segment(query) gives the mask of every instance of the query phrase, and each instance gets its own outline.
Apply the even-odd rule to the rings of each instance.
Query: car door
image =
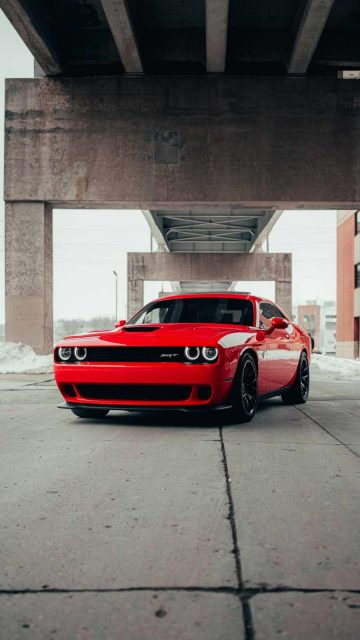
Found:
[[[262,385],[264,390],[262,394],[271,393],[288,385],[292,377],[294,368],[291,336],[288,330],[290,326],[286,329],[276,328],[270,334],[266,334],[265,339],[265,347],[263,355],[262,372],[263,381]],[[271,320],[275,317],[286,318],[276,306],[270,303],[264,301],[259,303],[259,327],[267,331],[271,326]]]

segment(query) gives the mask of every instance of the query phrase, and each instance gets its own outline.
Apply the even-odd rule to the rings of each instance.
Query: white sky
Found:
[[[112,315],[115,310],[115,280],[113,269],[119,273],[119,316],[124,318],[126,301],[126,251],[150,251],[150,231],[140,211],[104,211],[68,210],[54,212],[54,318],[90,317],[97,315]],[[274,228],[269,238],[270,252],[293,252],[293,304],[297,305],[309,299],[336,299],[336,213],[328,211],[290,211],[284,213]],[[4,77],[33,77],[33,58],[0,9],[0,234],[0,323],[4,321],[4,284],[3,175]],[[239,283],[239,289],[270,297],[274,295],[274,283]],[[168,289],[168,283],[148,283],[145,288],[145,301],[157,296],[158,291]]]

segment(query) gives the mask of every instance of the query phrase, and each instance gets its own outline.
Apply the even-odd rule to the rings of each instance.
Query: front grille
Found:
[[[186,359],[184,353],[184,348],[172,347],[88,347],[87,352],[86,361],[91,362],[184,362]]]
[[[189,398],[192,390],[191,385],[155,385],[111,384],[80,384],[76,386],[79,394],[84,398],[97,400],[122,400],[155,401],[183,401]]]

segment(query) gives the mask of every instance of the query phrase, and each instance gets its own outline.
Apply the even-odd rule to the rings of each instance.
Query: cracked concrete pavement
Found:
[[[49,376],[0,376],[0,475],[1,479],[0,530],[0,637],[9,640],[25,639],[148,640],[204,640],[302,638],[351,640],[360,636],[360,383],[326,376],[313,368],[310,401],[305,405],[289,408],[276,399],[262,404],[252,424],[235,425],[215,414],[210,416],[129,414],[115,411],[103,420],[80,420],[68,412],[56,409],[60,397]]]

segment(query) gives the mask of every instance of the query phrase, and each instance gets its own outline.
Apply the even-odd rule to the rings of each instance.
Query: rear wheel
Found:
[[[257,406],[258,392],[258,376],[256,363],[254,358],[250,353],[246,353],[241,359],[238,368],[234,382],[231,397],[233,415],[237,422],[242,423],[251,421],[255,414]]]
[[[86,418],[101,418],[105,417],[108,413],[110,411],[103,409],[105,410],[97,409],[72,408],[71,410],[73,414],[77,416],[77,417]]]
[[[285,404],[302,404],[306,402],[308,398],[309,392],[310,377],[309,372],[309,365],[307,356],[305,352],[302,352],[299,362],[295,381],[290,389],[281,394],[282,399]]]

